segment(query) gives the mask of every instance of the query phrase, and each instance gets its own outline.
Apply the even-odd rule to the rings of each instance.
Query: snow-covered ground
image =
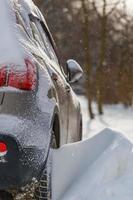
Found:
[[[126,109],[121,105],[104,106],[104,114],[101,118],[97,115],[97,111],[96,104],[93,104],[93,108],[96,115],[95,120],[90,120],[88,115],[87,108],[87,102],[84,96],[79,97],[81,104],[83,113],[84,129],[84,140],[78,143],[65,145],[58,150],[53,151],[53,200],[133,200],[133,121],[132,123],[133,115],[133,108]]]
[[[105,129],[105,130],[91,138],[78,143],[65,145],[58,150],[53,152],[53,164],[54,162],[53,171],[53,200],[132,200],[133,198],[133,143],[126,139],[123,135],[109,129]]]
[[[79,99],[81,103],[81,105],[83,116],[84,125],[83,123],[84,140],[85,139],[94,135],[100,131],[106,128],[110,128],[120,132],[133,141],[133,107],[127,108],[126,108],[122,105],[105,105],[104,108],[104,114],[103,116],[99,116],[97,113],[97,107],[95,103],[93,103],[93,109],[96,116],[94,120],[90,120],[88,113],[87,102],[86,98],[83,96],[79,96]]]

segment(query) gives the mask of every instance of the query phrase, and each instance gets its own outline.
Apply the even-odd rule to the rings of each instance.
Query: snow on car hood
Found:
[[[132,200],[133,198],[133,144],[126,138],[122,135],[114,131],[107,129],[92,138],[85,141],[74,144],[66,145],[60,149],[53,152],[53,200],[89,200],[87,199],[96,200]]]
[[[19,64],[24,63],[24,52],[22,48],[20,48],[19,40],[17,39],[19,34],[17,31],[16,25],[15,21],[16,21],[15,17],[15,13],[13,12],[13,8],[12,1],[10,0],[1,0],[0,3],[0,64],[12,64],[10,63]]]

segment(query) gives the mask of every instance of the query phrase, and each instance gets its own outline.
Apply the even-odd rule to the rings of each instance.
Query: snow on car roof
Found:
[[[12,4],[10,0],[1,0],[0,4],[0,64],[5,64],[17,62],[17,64],[20,59],[20,50],[19,45],[17,41],[16,34],[17,36],[15,24],[15,16],[13,12]],[[22,61],[22,58],[21,59]]]
[[[31,0],[1,0],[0,5],[0,65],[5,64],[15,64],[19,65],[24,64],[24,59],[26,56],[26,52],[24,48],[20,48],[22,47],[20,40],[20,37],[22,37],[19,32],[17,26],[16,22],[16,18],[14,10],[14,3],[18,3],[20,7],[22,7],[21,6],[25,8],[25,12],[28,14],[35,11],[36,9],[36,7]]]
[[[36,14],[37,10],[37,5],[36,7],[32,0],[13,0],[17,2],[24,7],[28,14],[32,13]]]

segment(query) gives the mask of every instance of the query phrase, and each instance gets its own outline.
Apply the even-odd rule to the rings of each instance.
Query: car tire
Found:
[[[46,165],[41,177],[40,182],[39,180],[39,185],[36,190],[35,193],[35,198],[33,199],[38,200],[51,200],[52,198],[52,182],[51,184],[52,180],[51,174],[52,170],[52,149],[56,149],[57,147],[56,140],[54,132],[53,131],[52,135],[50,147],[49,154],[48,156]]]

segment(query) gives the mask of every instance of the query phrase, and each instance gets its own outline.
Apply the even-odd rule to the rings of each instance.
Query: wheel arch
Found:
[[[57,148],[61,147],[60,146],[60,136],[61,138],[60,131],[60,122],[59,111],[58,106],[56,106],[54,112],[52,123],[52,129],[54,132],[56,139],[57,144]]]

